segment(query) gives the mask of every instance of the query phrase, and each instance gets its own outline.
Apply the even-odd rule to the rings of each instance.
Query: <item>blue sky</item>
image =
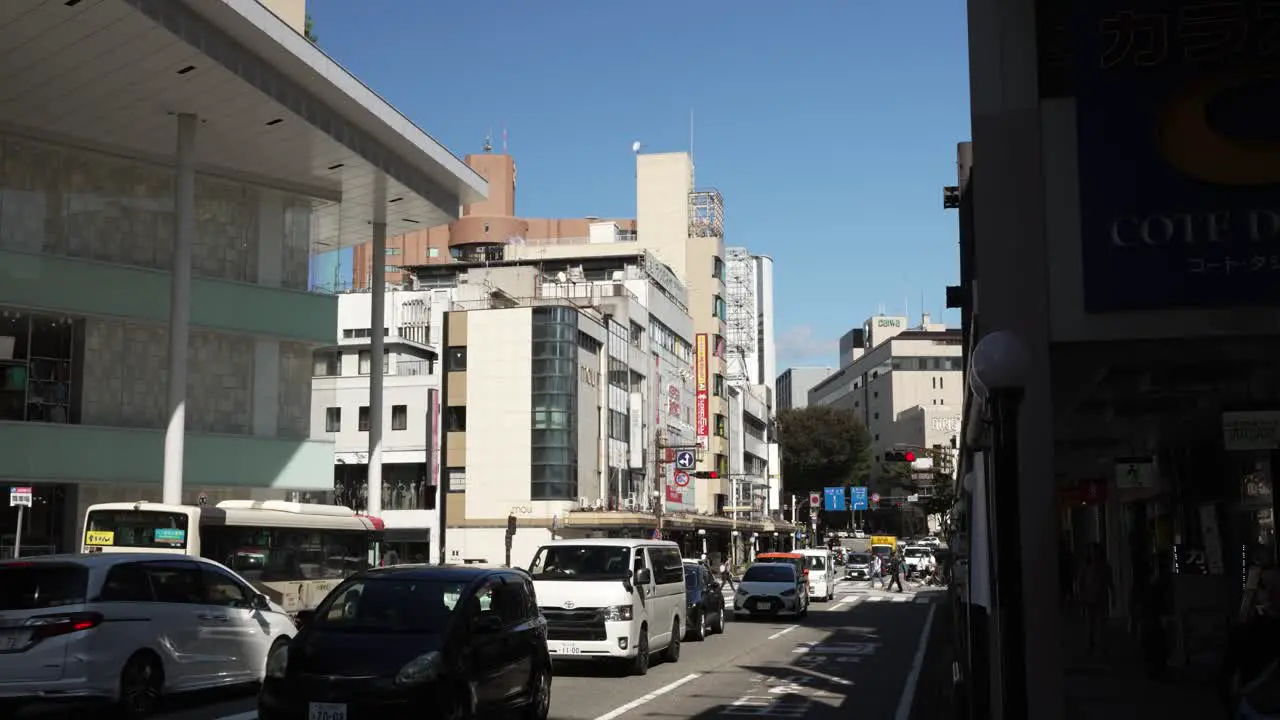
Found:
[[[955,144],[969,137],[968,86],[964,3],[935,0],[811,0],[786,4],[756,0],[651,0],[641,3],[576,0],[542,2],[458,0],[309,0],[321,47],[459,156],[479,151],[490,129],[498,145],[504,123],[519,170],[517,213],[539,217],[634,216],[634,161],[629,147],[637,139],[650,151],[688,150],[694,111],[697,185],[719,188],[726,200],[726,242],[774,257],[779,365],[835,364],[838,336],[881,309],[918,318],[923,307],[938,317],[944,305],[944,287],[957,281],[957,216],[941,209],[942,186],[955,183]]]

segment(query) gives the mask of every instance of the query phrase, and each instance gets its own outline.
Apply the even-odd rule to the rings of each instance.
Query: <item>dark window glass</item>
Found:
[[[214,568],[202,565],[201,569],[202,585],[202,591],[206,604],[225,607],[244,608],[250,608],[252,596],[246,588],[229,575]]]
[[[531,500],[554,500],[571,499],[577,496],[577,472],[576,463],[577,445],[576,418],[580,332],[577,325],[577,313],[573,308],[545,307],[533,310],[531,446],[535,448],[531,470]]]
[[[445,430],[449,432],[466,432],[466,406],[454,406],[446,408],[445,419]]]
[[[148,576],[141,564],[127,564],[117,565],[111,568],[104,583],[99,600],[106,602],[148,602],[154,599]]]
[[[358,408],[358,431],[364,432],[368,432],[370,428],[369,406],[362,406]]]
[[[11,610],[35,610],[81,603],[85,602],[89,575],[87,568],[75,565],[65,565],[49,563],[37,563],[30,565],[0,567],[0,611]]]
[[[529,572],[535,580],[603,580],[627,577],[629,572],[628,563],[629,549],[624,546],[590,545],[557,545],[540,548],[530,566]]]
[[[185,549],[187,545],[188,527],[188,516],[184,514],[153,510],[95,510],[90,513],[86,523],[85,545],[137,548]]]
[[[407,405],[392,405],[391,422],[393,431],[402,431],[407,429]]]
[[[673,584],[683,582],[683,561],[679,551],[673,548],[650,548],[649,552],[654,565],[655,583],[660,584]]]
[[[466,587],[465,583],[429,580],[379,578],[352,579],[341,585],[328,595],[317,609],[313,623],[314,629],[348,632],[402,633],[443,633],[451,616],[458,607]],[[477,599],[474,595],[469,602],[474,603]]]
[[[745,572],[742,578],[742,582],[791,583],[796,581],[795,571],[791,566],[780,564],[761,564],[749,567]]]
[[[204,526],[202,534],[204,556],[234,570],[251,582],[293,582],[305,580],[340,579],[366,569],[370,538],[366,532],[355,530],[310,530],[283,528],[221,526]]]
[[[467,368],[467,347],[449,347],[446,351],[445,363],[447,371],[465,371]]]
[[[156,601],[164,603],[203,604],[204,599],[199,568],[192,562],[157,562],[144,564],[144,568],[150,579]]]

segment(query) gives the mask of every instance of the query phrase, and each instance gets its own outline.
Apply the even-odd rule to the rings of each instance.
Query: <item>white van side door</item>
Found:
[[[682,620],[686,605],[686,598],[683,560],[678,549],[671,546],[652,546],[648,548],[656,587],[655,592],[657,599],[655,606],[661,610],[657,613],[652,613],[655,617],[651,624],[657,624],[661,618],[663,630],[669,641],[672,630],[678,619],[682,630],[684,625]]]

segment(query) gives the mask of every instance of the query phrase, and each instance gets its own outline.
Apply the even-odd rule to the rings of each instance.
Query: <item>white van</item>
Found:
[[[565,661],[607,658],[627,663],[633,675],[647,674],[652,653],[661,652],[667,662],[679,661],[680,643],[684,633],[686,598],[683,563],[678,544],[664,541],[616,539],[557,540],[544,545],[536,552],[529,570],[534,582],[537,601],[548,624],[548,648],[554,661]]]
[[[297,630],[284,609],[253,589],[245,579],[216,563],[198,557],[142,552],[113,554],[55,555],[0,562],[0,717],[15,717],[19,706],[78,699],[111,702],[128,718],[143,718],[155,711],[160,696],[262,681],[269,654],[288,642]]]
[[[833,564],[833,555],[829,549],[805,549],[800,552],[805,557],[806,567],[809,571],[808,580],[808,589],[810,598],[821,601],[830,600],[834,594],[836,579]]]

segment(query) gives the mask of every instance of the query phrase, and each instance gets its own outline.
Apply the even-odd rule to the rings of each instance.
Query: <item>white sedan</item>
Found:
[[[799,592],[800,584],[794,565],[782,563],[759,563],[747,568],[738,584],[734,599],[734,615],[745,614],[752,616],[774,616],[785,614],[806,617],[808,610],[807,594]]]

